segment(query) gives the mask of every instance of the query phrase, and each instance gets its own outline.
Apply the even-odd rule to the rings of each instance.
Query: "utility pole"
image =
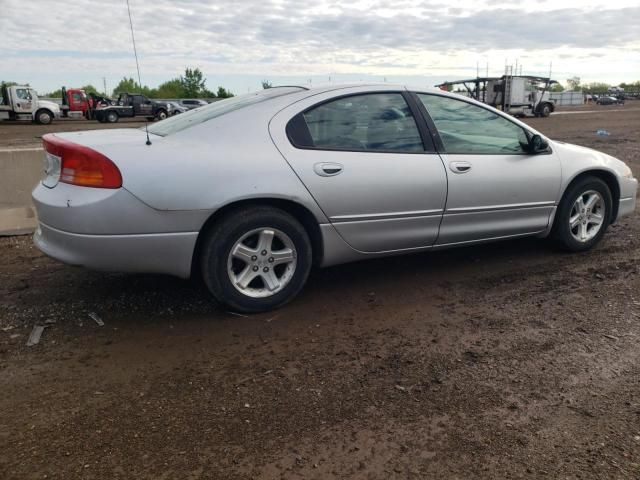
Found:
[[[106,97],[108,96],[107,94],[106,77],[101,78],[103,79],[104,96]]]

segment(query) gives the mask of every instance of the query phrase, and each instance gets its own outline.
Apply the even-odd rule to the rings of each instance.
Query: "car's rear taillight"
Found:
[[[45,134],[43,138],[44,149],[50,154],[60,158],[60,181],[69,184],[88,187],[116,189],[122,187],[122,176],[116,165],[108,158],[102,154],[88,147],[74,143],[51,134]]]

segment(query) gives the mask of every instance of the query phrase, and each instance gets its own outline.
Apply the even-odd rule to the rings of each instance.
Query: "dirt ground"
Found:
[[[96,273],[66,266],[38,254],[29,237],[0,238],[0,479],[177,479],[216,478],[505,479],[640,479],[640,212],[611,227],[603,242],[592,253],[562,254],[536,238],[372,261],[315,271],[300,298],[277,312],[246,317],[231,315],[212,302],[198,284],[167,277]],[[622,108],[528,120],[533,126],[555,138],[596,148],[626,160],[640,177],[640,102]],[[35,324],[48,325],[37,347],[24,346]],[[88,316],[92,311],[105,322],[101,327]],[[611,136],[595,135],[603,127]]]

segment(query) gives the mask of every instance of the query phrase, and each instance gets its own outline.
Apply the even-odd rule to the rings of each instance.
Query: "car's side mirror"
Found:
[[[535,134],[530,138],[529,143],[529,153],[535,154],[544,153],[548,151],[549,146],[547,141],[539,135]]]

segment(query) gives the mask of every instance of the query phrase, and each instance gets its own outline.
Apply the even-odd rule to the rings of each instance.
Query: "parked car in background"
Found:
[[[182,99],[184,100],[180,100],[180,104],[188,109],[194,109],[203,106],[208,105],[208,104],[205,100],[199,99]]]
[[[176,101],[169,101],[168,100],[167,105],[169,111],[169,115],[173,116],[188,111],[189,109],[181,105]]]
[[[100,123],[113,123],[118,122],[120,118],[145,117],[150,121],[155,119],[162,120],[169,116],[169,110],[167,102],[158,101],[152,100],[141,94],[121,93],[113,105],[108,105],[94,111],[94,116]]]
[[[597,104],[602,105],[624,104],[624,98],[618,98],[614,96],[608,96],[604,95],[597,98]]]
[[[302,288],[313,265],[326,266],[377,257],[529,236],[550,237],[567,251],[580,252],[596,246],[611,223],[635,210],[637,183],[629,167],[614,157],[583,147],[550,140],[526,124],[486,104],[438,90],[380,84],[318,87],[278,87],[223,100],[148,126],[149,143],[144,129],[118,129],[49,134],[43,137],[47,165],[42,182],[32,191],[39,224],[33,240],[44,253],[67,263],[103,270],[173,274],[182,278],[201,274],[212,296],[236,311],[255,312],[276,308],[293,299]]]

